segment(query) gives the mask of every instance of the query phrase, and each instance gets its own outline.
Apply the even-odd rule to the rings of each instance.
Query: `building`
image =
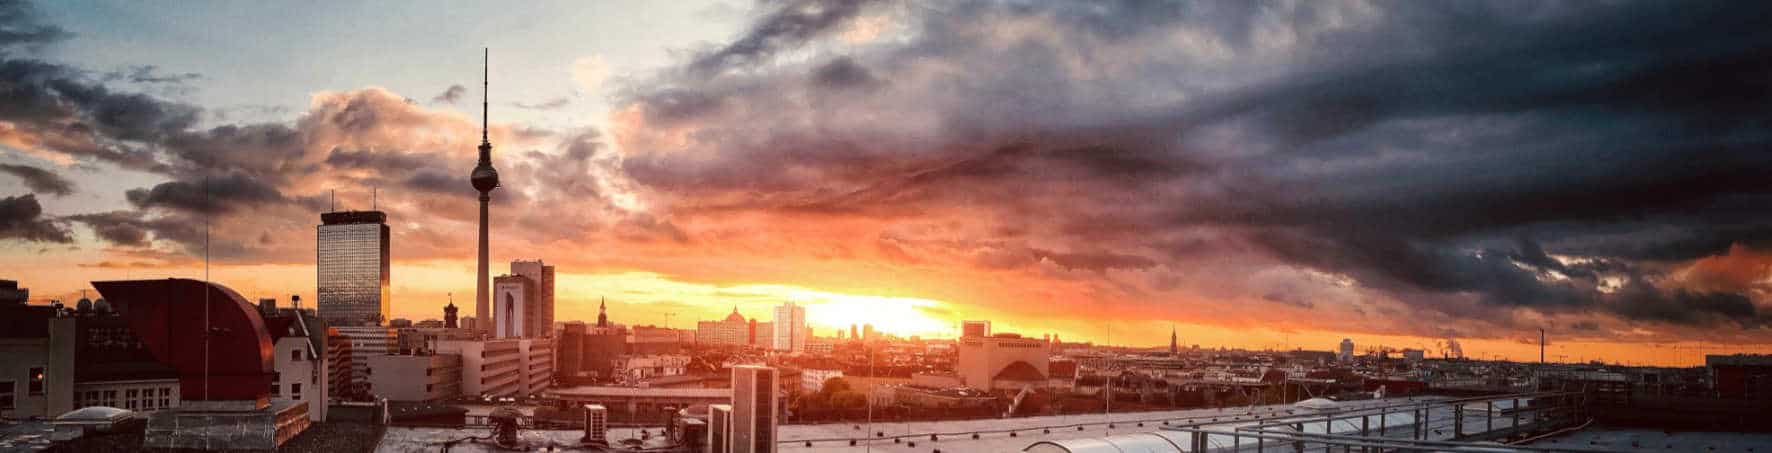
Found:
[[[1712,386],[1720,398],[1756,400],[1772,400],[1772,355],[1754,354],[1737,354],[1733,355],[1706,355],[1706,365],[1713,379]]]
[[[1353,361],[1355,346],[1351,339],[1344,338],[1339,345],[1337,360],[1344,362]]]
[[[269,316],[262,318],[273,342],[273,368],[276,374],[271,386],[270,398],[303,402],[307,404],[310,421],[315,422],[325,421],[330,397],[330,375],[324,322],[311,312],[297,309],[275,309],[273,298]]]
[[[626,330],[623,326],[612,324],[608,327],[589,328],[582,342],[582,359],[580,365],[580,376],[584,379],[574,379],[572,384],[583,385],[598,380],[605,380],[613,377],[615,364],[618,358],[629,353]]]
[[[615,374],[629,381],[634,382],[659,377],[684,375],[692,357],[685,355],[638,355],[628,356],[618,361],[619,365],[615,368]]]
[[[1050,344],[1046,339],[1024,338],[1019,335],[1006,333],[983,337],[966,337],[958,341],[958,358],[955,368],[965,386],[992,392],[999,389],[1018,390],[1026,386],[1043,387],[1047,384]]]
[[[777,451],[776,434],[779,415],[778,393],[780,389],[777,379],[777,369],[763,366],[745,365],[732,367],[732,409],[730,439],[733,453],[773,453]]]
[[[335,401],[367,396],[367,388],[366,383],[361,387],[352,372],[353,356],[350,339],[344,336],[335,327],[327,327],[326,332],[326,351],[328,366],[327,374],[330,391],[329,397]]]
[[[413,355],[380,355],[369,358],[368,369],[370,393],[377,397],[395,401],[412,401],[433,402],[455,398],[461,394],[463,369],[461,356],[454,354],[417,354]]]
[[[627,422],[654,422],[665,421],[678,410],[691,406],[727,403],[731,401],[732,389],[716,388],[662,388],[595,386],[581,386],[547,391],[545,395],[558,400],[568,406],[578,406],[586,404],[600,404],[608,408],[612,419]]]
[[[543,339],[495,339],[491,340],[443,340],[437,342],[437,355],[459,355],[461,366],[461,378],[460,395],[472,397],[507,397],[535,395],[547,390],[551,385],[553,369],[552,363],[553,349],[550,341]]]
[[[29,298],[29,290],[18,287],[17,282],[13,280],[0,280],[0,306],[25,305]]]
[[[16,290],[16,283],[4,282],[0,284],[0,357],[0,415],[10,418],[51,417],[82,407],[105,406],[145,412],[178,407],[181,400],[177,371],[157,360],[124,319],[113,312],[104,300],[83,300],[87,310],[71,311],[59,306],[26,306],[23,290]]]
[[[572,380],[580,378],[585,371],[583,366],[584,360],[584,339],[588,332],[586,323],[574,321],[566,323],[556,337],[558,342],[556,349],[558,356],[555,361],[556,367],[556,373],[561,379]],[[600,314],[600,319],[605,317]]]
[[[667,354],[679,352],[684,344],[693,342],[693,332],[654,326],[633,326],[627,330],[627,341],[630,354]]]
[[[801,353],[805,351],[807,336],[805,307],[797,305],[792,302],[787,302],[782,305],[775,307],[772,328],[772,339],[771,343],[774,350],[792,353]]]
[[[718,345],[745,345],[750,344],[750,325],[744,317],[738,313],[735,306],[732,312],[722,320],[716,321],[701,321],[697,323],[696,341],[701,344]]]
[[[808,336],[805,353],[815,355],[829,355],[833,353],[839,339],[835,339],[827,337]],[[839,335],[841,335],[841,330],[839,330]]]
[[[1422,349],[1404,349],[1402,352],[1403,358],[1410,361],[1421,361],[1425,359],[1425,351]]]
[[[522,338],[538,336],[533,334],[530,327],[534,320],[529,314],[532,310],[531,304],[536,300],[536,290],[534,282],[526,277],[514,275],[504,275],[494,278],[494,313],[492,319],[494,323],[493,334],[494,338]]]
[[[986,337],[990,336],[991,325],[990,321],[962,321],[962,337]]]
[[[345,369],[348,374],[344,387],[334,387],[334,394],[360,396],[367,393],[367,369],[370,357],[390,354],[396,352],[398,343],[398,329],[372,326],[341,326],[329,328],[329,341],[343,342],[349,345],[343,350],[348,351],[348,360],[337,361],[334,365]]]
[[[479,338],[479,332],[462,329],[452,329],[441,327],[410,327],[396,329],[396,345],[387,353],[392,354],[420,354],[434,352],[438,341],[449,340],[470,340]]]
[[[833,378],[840,378],[844,377],[843,371],[839,369],[822,369],[808,368],[801,371],[801,391],[809,393],[818,392],[826,381]]]
[[[545,265],[541,260],[527,261],[519,261],[510,262],[510,273],[530,279],[534,289],[533,298],[524,308],[528,310],[524,316],[526,323],[525,331],[531,337],[544,337],[551,336],[554,322],[555,300],[555,266]]]
[[[385,214],[379,211],[343,211],[322,214],[322,224],[317,226],[316,260],[318,313],[331,326],[379,326],[387,320],[390,312],[390,233]]]
[[[527,380],[524,390],[524,395],[536,395],[550,388],[554,382],[555,368],[554,361],[556,353],[553,340],[549,338],[539,338],[525,340],[522,345],[526,359],[525,366]]]
[[[733,427],[732,418],[733,407],[729,404],[714,404],[709,406],[709,414],[707,452],[712,453],[732,453],[731,435]]]

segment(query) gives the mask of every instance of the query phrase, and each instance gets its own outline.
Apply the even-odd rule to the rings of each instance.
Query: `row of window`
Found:
[[[159,388],[137,388],[125,389],[121,392],[115,389],[105,390],[92,390],[76,393],[75,407],[86,407],[97,406],[116,407],[129,410],[149,411],[173,407],[172,389],[168,386]]]

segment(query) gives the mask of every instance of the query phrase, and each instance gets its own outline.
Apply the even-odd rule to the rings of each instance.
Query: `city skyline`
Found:
[[[213,11],[168,12],[133,4],[1,2],[0,68],[14,108],[0,117],[0,275],[32,289],[33,300],[74,299],[89,281],[208,276],[253,298],[298,295],[317,304],[314,221],[335,191],[342,210],[385,210],[390,275],[381,300],[389,318],[440,319],[449,294],[475,291],[475,194],[466,183],[476,144],[498,142],[499,189],[491,198],[489,263],[544,259],[553,266],[552,320],[593,322],[605,297],[612,322],[688,329],[736,310],[755,321],[791,301],[819,336],[860,323],[900,336],[957,337],[961,320],[992,320],[991,330],[1131,346],[1188,346],[1330,350],[1344,337],[1364,347],[1432,349],[1453,338],[1473,357],[1536,361],[1540,327],[1548,331],[1553,359],[1694,365],[1707,353],[1772,351],[1772,222],[1763,206],[1766,134],[1765,39],[1744,18],[1767,12],[1631,2],[1577,9],[1542,4],[1526,17],[1493,5],[1201,2],[1194,7],[959,4],[929,6],[861,1],[644,5],[645,15],[615,7],[555,8],[562,14],[393,7],[414,13],[375,30],[351,30],[350,11],[235,5]],[[415,44],[424,27],[467,12],[510,30]],[[296,24],[240,39],[226,16],[281,14]],[[470,88],[478,75],[497,80],[490,125],[476,124]],[[243,57],[192,56],[180,38],[238,49]],[[500,55],[489,69],[480,67],[483,47]],[[623,25],[614,15],[654,17]],[[1659,33],[1683,39],[1626,39]]]

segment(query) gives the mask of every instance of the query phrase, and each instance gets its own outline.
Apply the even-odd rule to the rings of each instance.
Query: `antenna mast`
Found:
[[[487,120],[489,108],[489,104],[488,100],[489,96],[489,48],[485,48],[483,56],[483,95],[482,136],[482,144],[489,144],[488,133],[488,125]]]

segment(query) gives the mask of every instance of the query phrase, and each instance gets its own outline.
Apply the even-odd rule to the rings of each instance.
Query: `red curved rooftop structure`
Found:
[[[179,371],[181,399],[207,401],[252,400],[264,402],[274,376],[272,342],[260,314],[236,292],[222,285],[191,279],[165,279],[91,282],[125,319],[156,359]]]

